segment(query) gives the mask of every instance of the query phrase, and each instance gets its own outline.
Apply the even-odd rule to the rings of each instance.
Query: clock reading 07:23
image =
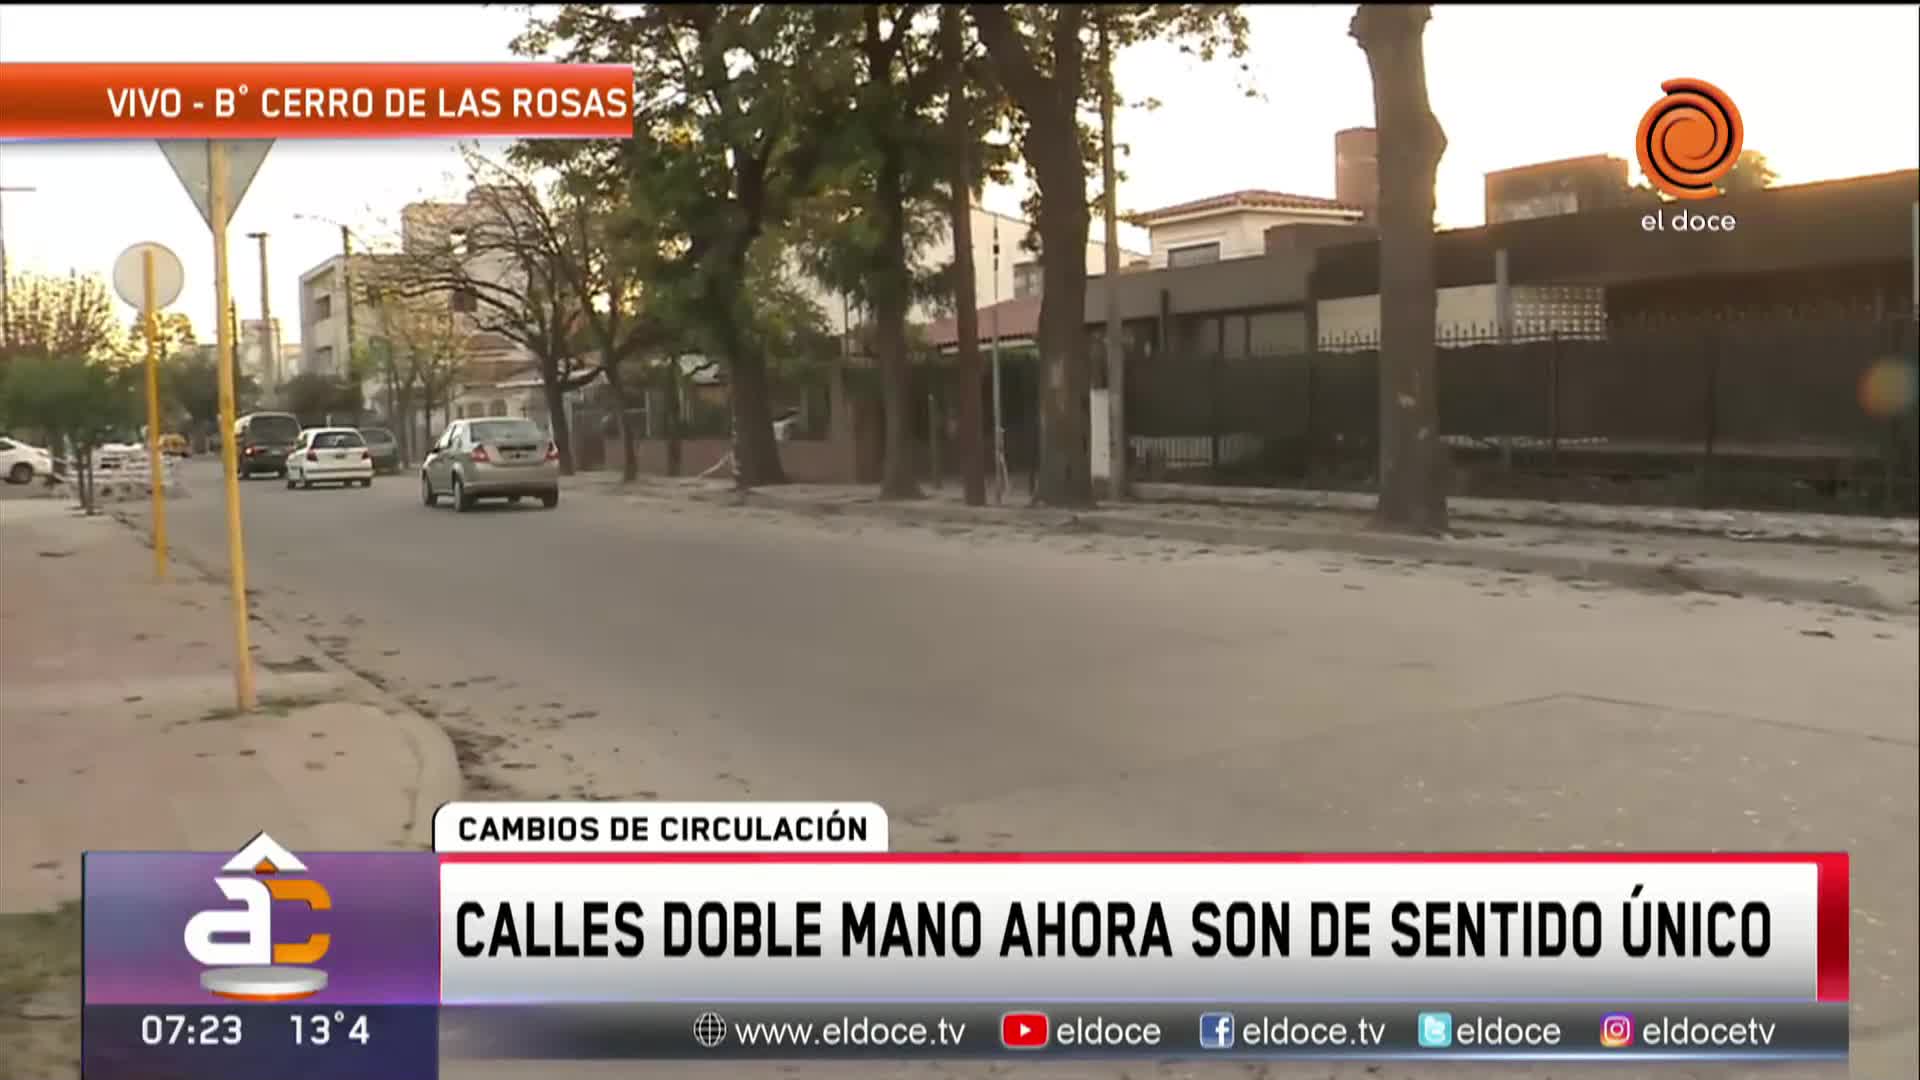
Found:
[[[244,1036],[242,1017],[234,1014],[149,1014],[141,1017],[140,1034],[143,1043],[150,1046],[238,1045]]]

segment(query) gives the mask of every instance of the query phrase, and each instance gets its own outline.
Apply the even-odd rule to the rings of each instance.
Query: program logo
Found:
[[[1744,127],[1739,110],[1724,91],[1703,80],[1684,78],[1661,83],[1666,96],[1657,101],[1641,119],[1636,138],[1638,160],[1645,178],[1658,190],[1676,199],[1706,199],[1719,195],[1715,184],[1734,167],[1743,147]]]
[[[1600,1043],[1603,1048],[1618,1049],[1631,1047],[1634,1042],[1634,1019],[1631,1014],[1621,1013],[1612,1013],[1603,1017],[1601,1022]]]
[[[183,938],[188,955],[209,969],[201,973],[201,986],[216,996],[240,1001],[273,1002],[297,1000],[317,994],[327,986],[327,973],[313,966],[329,952],[331,934],[314,933],[303,942],[276,944],[272,938],[272,906],[275,901],[301,903],[318,912],[332,909],[331,894],[318,882],[310,879],[278,877],[282,872],[304,872],[307,868],[298,858],[263,832],[257,835],[223,866],[221,874],[212,880],[226,899],[244,904],[243,909],[221,908],[199,912],[186,922]]]

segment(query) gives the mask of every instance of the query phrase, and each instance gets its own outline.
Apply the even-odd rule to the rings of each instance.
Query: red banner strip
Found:
[[[298,139],[527,137],[556,138],[629,138],[632,132],[633,76],[628,66],[536,63],[446,64],[128,64],[0,63],[0,139]]]

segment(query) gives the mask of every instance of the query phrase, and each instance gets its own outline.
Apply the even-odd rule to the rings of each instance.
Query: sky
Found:
[[[1742,110],[1747,148],[1762,151],[1786,184],[1920,167],[1920,5],[1865,6],[1439,6],[1425,36],[1430,98],[1449,141],[1436,184],[1439,226],[1481,225],[1485,172],[1601,152],[1633,161],[1633,132],[1665,80],[1692,76],[1720,85]],[[1332,197],[1334,132],[1373,124],[1371,83],[1364,55],[1347,34],[1352,4],[1247,7],[1251,31],[1247,73],[1223,58],[1206,64],[1160,44],[1131,49],[1116,61],[1116,77],[1128,98],[1158,98],[1158,109],[1124,109],[1117,121],[1117,141],[1126,147],[1118,202],[1124,214],[1250,187]],[[0,61],[462,62],[512,59],[507,43],[526,24],[523,6],[8,6],[0,7]],[[13,270],[109,274],[115,255],[137,241],[161,242],[184,262],[186,287],[177,305],[209,341],[214,323],[211,242],[205,225],[153,142],[0,146],[0,185],[37,189],[0,195],[7,251]],[[260,316],[259,254],[248,232],[268,231],[272,306],[286,342],[298,338],[297,276],[340,250],[339,222],[371,241],[392,235],[401,205],[424,198],[460,198],[464,168],[451,141],[282,141],[273,147],[231,222],[232,293],[244,320]],[[1017,213],[1021,188],[988,191],[987,208]],[[1145,233],[1127,226],[1123,246],[1145,250]]]

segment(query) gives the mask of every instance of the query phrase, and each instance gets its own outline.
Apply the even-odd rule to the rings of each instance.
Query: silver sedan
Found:
[[[522,497],[537,497],[545,508],[553,508],[559,502],[559,467],[557,447],[536,424],[526,419],[491,418],[455,420],[434,444],[421,468],[422,501],[425,506],[434,507],[442,496],[449,497],[457,511],[470,511],[481,498],[501,498],[517,503]]]

